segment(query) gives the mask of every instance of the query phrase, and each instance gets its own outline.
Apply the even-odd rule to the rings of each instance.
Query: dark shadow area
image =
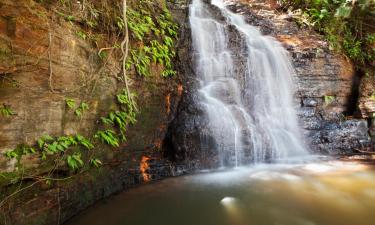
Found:
[[[364,74],[363,71],[356,71],[356,73],[353,77],[351,89],[351,94],[348,99],[346,105],[346,109],[344,113],[346,117],[347,116],[360,117],[361,115],[358,110],[358,102],[360,91],[360,85]]]

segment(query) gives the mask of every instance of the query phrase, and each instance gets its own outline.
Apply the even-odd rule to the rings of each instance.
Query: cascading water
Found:
[[[227,10],[225,0],[212,0],[211,5],[201,0],[194,0],[190,6],[190,21],[192,32],[196,72],[201,82],[201,87],[199,91],[202,96],[202,102],[205,106],[209,122],[209,128],[216,143],[222,165],[238,166],[252,162],[260,162],[269,159],[276,159],[299,155],[306,154],[300,130],[298,126],[296,113],[293,107],[293,85],[292,78],[294,71],[286,51],[275,39],[261,34],[257,28],[247,24],[242,16]],[[230,40],[234,32],[238,32],[241,40]],[[218,16],[211,12],[214,8],[222,14]],[[233,45],[241,45],[234,52]]]

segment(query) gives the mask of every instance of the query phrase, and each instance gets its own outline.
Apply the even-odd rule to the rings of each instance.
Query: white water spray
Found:
[[[285,49],[275,39],[261,34],[257,28],[247,24],[242,16],[227,10],[225,0],[212,0],[212,6],[200,0],[194,0],[190,6],[190,21],[192,32],[194,52],[196,63],[196,72],[201,81],[201,87],[199,91],[203,98],[202,102],[205,106],[209,122],[209,127],[215,140],[222,165],[238,166],[252,162],[260,162],[269,159],[277,159],[306,154],[301,133],[297,121],[296,113],[293,107],[293,83],[292,78],[294,71]],[[223,19],[215,18],[210,7],[216,7],[217,11],[221,12]],[[240,34],[241,40],[230,40],[234,28]],[[240,46],[240,50],[233,51],[233,44]]]

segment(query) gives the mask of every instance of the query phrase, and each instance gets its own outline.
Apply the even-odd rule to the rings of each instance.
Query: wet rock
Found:
[[[302,101],[302,106],[307,107],[315,107],[322,104],[322,99],[310,98],[303,98]]]
[[[334,124],[326,123],[321,129],[311,132],[310,135],[313,144],[319,152],[323,153],[338,154],[345,154],[358,152],[358,150],[367,148],[371,145],[371,140],[368,135],[368,129],[366,121],[360,120],[349,120],[343,122],[339,124]]]

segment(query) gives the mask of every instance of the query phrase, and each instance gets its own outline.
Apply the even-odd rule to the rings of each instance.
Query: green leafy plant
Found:
[[[87,149],[90,150],[94,148],[94,145],[86,138],[81,135],[77,134],[75,137],[75,139],[78,143],[79,144],[83,146]]]
[[[76,31],[76,35],[82,39],[82,40],[86,40],[87,38],[87,34],[83,31]]]
[[[3,104],[2,108],[1,106],[0,109],[0,114],[6,117],[7,117],[11,116],[15,114],[14,112],[10,107],[10,106]]]
[[[65,99],[66,105],[67,105],[69,109],[74,109],[76,107],[76,103],[74,99],[67,98]]]
[[[27,155],[29,154],[36,153],[36,152],[35,148],[32,147],[27,145],[21,144],[22,145],[18,145],[15,149],[7,151],[4,155],[8,158],[11,159],[15,158],[19,160],[23,155]]]
[[[77,20],[74,16],[70,15],[67,15],[62,12],[58,11],[57,10],[57,14],[62,17],[68,22],[72,24]]]
[[[46,159],[48,154],[56,154],[65,152],[70,148],[74,146],[82,146],[89,150],[95,147],[94,146],[87,138],[86,138],[80,135],[70,136],[63,136],[56,138],[54,138],[48,135],[44,135],[39,139],[38,140],[38,146],[41,152],[42,158],[42,159]]]
[[[370,64],[375,60],[375,51],[372,43],[373,27],[370,21],[375,21],[374,2],[366,0],[351,1],[341,0],[309,0],[305,1],[299,0],[281,0],[281,5],[286,8],[292,9],[297,16],[297,21],[306,25],[325,35],[330,44],[330,47],[335,50],[343,53],[354,62],[358,70],[359,69]]]
[[[94,137],[102,141],[102,143],[105,143],[114,147],[119,147],[119,140],[116,134],[113,130],[107,130],[103,131],[98,131],[95,135]]]
[[[83,102],[82,101],[80,105],[75,111],[76,116],[81,117],[82,117],[83,113],[89,109],[89,105],[87,103]]]
[[[115,96],[119,105],[120,110],[112,112],[109,113],[106,117],[102,117],[101,120],[103,124],[113,126],[117,128],[118,128],[120,135],[121,141],[126,141],[126,138],[125,133],[128,125],[133,124],[136,122],[136,116],[137,112],[136,107],[127,93],[126,90],[122,90],[122,92]],[[105,141],[105,142],[109,144],[109,141]]]
[[[90,165],[94,167],[98,167],[97,168],[103,165],[103,163],[101,162],[102,161],[96,158],[92,158],[91,160],[90,158]]]
[[[173,39],[177,37],[177,32],[178,28],[177,24],[173,22],[172,17],[167,8],[164,8],[162,12],[159,16],[154,16],[152,13],[150,1],[141,1],[141,6],[139,10],[130,9],[127,14],[128,18],[128,27],[133,38],[144,43],[142,46],[130,51],[130,57],[128,58],[126,68],[129,69],[134,66],[136,71],[139,75],[146,76],[150,75],[150,69],[151,61],[164,66],[164,70],[161,75],[165,77],[174,75],[177,73],[173,70],[172,59],[175,55],[174,49],[174,43]],[[119,19],[118,25],[122,30],[124,24]],[[145,38],[153,36],[155,38]]]
[[[325,105],[328,105],[335,101],[335,96],[324,96],[323,99],[324,97],[324,101]]]
[[[17,158],[18,158],[19,155],[18,154],[15,150],[9,150],[11,151],[7,151],[5,154],[6,157],[10,159]]]
[[[146,76],[150,75],[150,65],[151,61],[149,56],[146,53],[143,48],[139,48],[141,49],[130,51],[130,56],[132,56],[128,58],[127,65],[127,69],[128,69],[133,65],[135,66],[136,72],[140,75]]]
[[[94,145],[86,138],[78,134],[74,136],[62,136],[54,138],[49,135],[44,135],[37,140],[37,148],[32,146],[24,144],[18,145],[15,149],[7,151],[4,155],[9,159],[13,159],[15,158],[19,161],[22,156],[32,154],[39,154],[43,160],[47,160],[47,155],[57,155],[64,156],[68,149],[75,147],[76,150],[81,146],[88,150],[94,149]],[[84,162],[80,159],[81,153],[77,152],[72,155],[70,155],[66,158],[68,166],[73,170],[75,170],[79,167],[83,166]]]
[[[77,170],[84,165],[83,160],[81,158],[81,154],[80,152],[76,152],[71,155],[68,155],[66,159],[67,164],[70,169],[74,171]]]

